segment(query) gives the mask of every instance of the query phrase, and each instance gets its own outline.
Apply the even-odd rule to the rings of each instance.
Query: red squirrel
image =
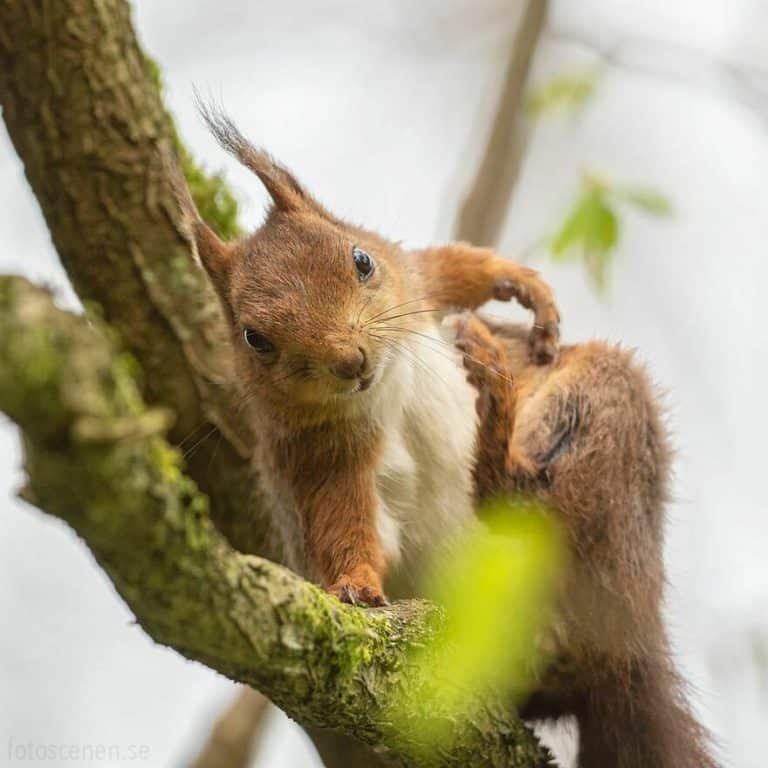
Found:
[[[562,517],[571,547],[557,619],[550,630],[557,658],[521,712],[532,720],[575,713],[580,727],[579,768],[714,768],[705,733],[690,712],[671,658],[661,616],[663,513],[671,455],[654,394],[642,369],[622,350],[596,342],[559,350],[559,315],[548,286],[531,270],[501,258],[490,250],[459,243],[411,252],[369,231],[342,222],[312,198],[289,172],[251,145],[225,116],[205,110],[203,115],[220,144],[260,178],[273,201],[265,222],[254,234],[234,242],[222,242],[201,219],[177,170],[175,181],[186,230],[217,291],[231,328],[237,375],[259,440],[256,459],[271,493],[289,564],[346,602],[377,606],[386,602],[383,585],[388,569],[410,550],[420,552],[473,519],[476,505],[502,492],[526,493],[542,499]],[[475,309],[491,298],[516,299],[534,312],[534,328],[489,327],[473,315],[458,320],[457,349],[443,340],[442,316],[455,309]]]
[[[521,712],[533,720],[575,714],[579,727],[579,768],[716,768],[708,747],[708,736],[692,714],[684,695],[684,684],[674,668],[662,616],[664,573],[662,554],[664,513],[670,470],[670,450],[656,395],[643,369],[626,350],[597,341],[562,348],[557,362],[541,366],[530,365],[525,329],[486,323],[476,316],[464,315],[456,321],[458,346],[464,353],[469,380],[477,390],[478,438],[474,477],[478,502],[502,494],[523,494],[540,500],[562,519],[570,551],[551,640],[557,659]]]
[[[234,242],[222,242],[199,215],[180,176],[174,180],[187,232],[215,287],[231,328],[237,375],[258,442],[256,460],[274,503],[288,564],[344,601],[376,607],[385,603],[384,577],[405,553],[421,551],[473,518],[472,472],[476,425],[474,391],[465,378],[459,352],[442,338],[441,316],[457,308],[474,309],[491,299],[516,300],[533,311],[535,320],[527,346],[534,364],[547,364],[557,356],[560,319],[550,289],[535,272],[486,250],[461,243],[413,251],[336,217],[315,200],[286,169],[249,143],[225,115],[203,108],[202,113],[218,142],[261,180],[272,201],[263,225],[255,233]]]

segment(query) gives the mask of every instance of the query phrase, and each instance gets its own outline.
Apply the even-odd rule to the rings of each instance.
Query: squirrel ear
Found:
[[[181,233],[194,249],[199,260],[221,295],[226,295],[226,288],[235,245],[222,241],[210,226],[202,220],[193,199],[188,185],[183,175],[178,157],[169,147],[163,145],[160,149],[160,158],[165,174],[169,181],[175,198],[181,212],[181,216],[178,223]]]
[[[306,207],[311,203],[311,199],[290,172],[276,162],[265,152],[253,146],[240,132],[229,117],[217,108],[206,104],[198,98],[198,108],[209,129],[222,147],[259,177],[278,209],[286,212],[295,211]]]
[[[200,261],[217,289],[222,296],[226,296],[226,292],[229,280],[229,273],[232,265],[234,245],[221,240],[209,225],[201,220],[197,220],[192,229],[192,233],[198,256]]]

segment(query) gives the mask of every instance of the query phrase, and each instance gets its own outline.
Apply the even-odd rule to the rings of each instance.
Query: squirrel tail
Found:
[[[718,764],[710,753],[708,732],[695,719],[684,696],[684,684],[675,671],[668,654],[663,653],[656,659],[643,661],[632,669],[625,669],[620,673],[605,669],[598,683],[590,688],[581,699],[576,712],[579,728],[579,768],[717,768]]]

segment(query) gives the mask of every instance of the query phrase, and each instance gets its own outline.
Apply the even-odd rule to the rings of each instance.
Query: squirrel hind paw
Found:
[[[463,364],[467,372],[470,383],[477,387],[489,380],[506,379],[510,378],[507,368],[506,352],[503,345],[482,320],[473,315],[460,317],[456,324],[457,335],[455,345],[463,354]]]

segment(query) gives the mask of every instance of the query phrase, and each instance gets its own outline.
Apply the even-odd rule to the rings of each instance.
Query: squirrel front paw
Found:
[[[376,578],[362,574],[344,575],[326,590],[337,597],[341,602],[353,605],[364,605],[370,607],[380,607],[388,605],[388,601],[382,590],[381,585]]]
[[[514,298],[524,307],[533,310],[535,319],[530,335],[531,358],[535,365],[544,365],[556,362],[558,356],[560,331],[559,330],[560,316],[548,285],[541,280],[535,270],[524,268],[525,279],[511,279],[507,277],[499,277],[494,284],[493,295],[496,300],[509,301]]]

